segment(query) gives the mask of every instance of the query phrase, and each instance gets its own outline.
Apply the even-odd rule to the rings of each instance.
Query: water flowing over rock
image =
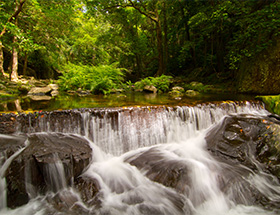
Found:
[[[1,152],[0,167],[0,215],[18,214],[50,214],[54,215],[79,214],[104,214],[117,215],[121,214],[152,215],[186,214],[195,215],[209,214],[272,215],[280,214],[279,152],[280,132],[280,123],[277,116],[271,114],[264,109],[261,103],[239,102],[224,102],[220,103],[210,103],[193,106],[171,107],[164,106],[67,110],[63,111],[41,112],[30,114],[0,114],[0,148]]]
[[[239,102],[224,102],[226,103],[208,104],[204,104],[191,107],[186,106],[180,107],[168,107],[162,106],[140,107],[117,108],[97,109],[86,109],[45,112],[40,112],[33,114],[29,114],[9,115],[9,118],[14,120],[9,121],[9,129],[3,133],[18,131],[25,133],[44,132],[51,132],[72,133],[84,135],[100,147],[107,153],[115,155],[120,155],[128,151],[142,147],[150,146],[162,143],[176,141],[196,135],[197,130],[205,129],[221,119],[225,114],[251,111],[256,110],[265,111],[259,103]],[[182,133],[178,137],[177,133]]]
[[[249,115],[226,116],[223,121],[211,130],[208,133],[206,137],[208,148],[218,160],[224,163],[222,166],[221,181],[222,190],[232,193],[236,202],[248,201],[252,204],[256,202],[267,207],[276,208],[280,209],[280,190],[276,191],[277,192],[271,190],[270,186],[279,186],[280,176],[280,149],[279,145],[280,137],[280,121],[273,116],[269,117]],[[252,181],[261,179],[266,181],[262,188],[253,185]],[[279,195],[275,200],[270,198],[274,195]],[[240,192],[241,186],[246,191],[241,193]],[[242,178],[247,178],[247,180],[240,182]],[[232,167],[234,167],[234,172],[232,171]]]
[[[59,133],[38,133],[29,135],[24,139],[11,139],[17,145],[22,145],[25,141],[27,145],[25,148],[11,163],[5,174],[6,178],[8,192],[7,196],[8,206],[13,207],[21,205],[24,203],[28,202],[29,198],[35,197],[39,194],[43,194],[49,191],[57,192],[59,190],[73,184],[76,179],[81,175],[85,168],[91,162],[91,149],[88,142],[84,138],[73,135],[67,135]]]

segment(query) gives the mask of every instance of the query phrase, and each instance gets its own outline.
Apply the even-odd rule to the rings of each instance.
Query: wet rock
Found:
[[[184,88],[182,87],[177,86],[173,87],[171,91],[169,93],[170,95],[176,97],[176,98],[180,96],[183,96],[184,92]]]
[[[278,208],[279,210],[280,201],[272,201],[270,200],[266,191],[254,186],[251,182],[252,180],[256,180],[260,177],[272,184],[276,186],[280,179],[280,127],[280,123],[277,119],[268,117],[259,117],[248,115],[240,115],[236,116],[228,116],[218,125],[208,132],[206,138],[208,150],[221,162],[220,179],[220,186],[222,191],[229,194],[234,202],[245,204],[256,204],[264,206],[267,208]]]
[[[183,87],[175,86],[176,87],[172,87],[172,91],[176,91],[183,92],[185,91]]]
[[[124,93],[125,90],[123,89],[112,89],[110,93],[114,94],[115,92],[117,94]]]
[[[47,196],[47,202],[53,207],[46,213],[49,214],[57,214],[58,210],[61,214],[80,215],[81,214],[94,215],[95,213],[87,208],[85,208],[83,204],[79,201],[79,197],[77,193],[76,193],[71,189],[61,190],[60,192],[53,195],[51,195],[51,194]]]
[[[52,90],[53,89],[49,86],[45,86],[47,87],[35,87],[31,88],[31,89],[28,93],[28,95],[35,95],[39,96],[46,95],[50,94],[50,93]]]
[[[76,189],[80,192],[82,201],[88,206],[90,207],[94,206],[98,208],[101,206],[101,202],[98,195],[97,195],[100,189],[100,186],[97,180],[89,177],[83,176],[81,177],[80,177],[76,180],[75,185]]]
[[[16,130],[16,115],[14,114],[0,114],[0,133],[3,134],[11,134],[15,132]]]
[[[185,92],[186,96],[193,97],[197,96],[198,94],[199,96],[199,92],[192,90],[188,90]]]
[[[43,95],[29,95],[30,98],[35,101],[48,101],[52,99],[52,97],[51,96]]]
[[[54,97],[59,95],[59,91],[58,90],[54,90],[51,92],[51,96]]]
[[[23,135],[19,135],[15,136],[11,135],[6,135],[0,134],[0,151],[5,158],[6,159],[8,158],[21,148],[23,148],[25,145],[25,141],[27,140],[27,136]]]
[[[80,87],[76,92],[77,95],[80,96],[84,96],[91,95],[91,91],[89,90],[82,90]]]
[[[146,176],[151,180],[162,184],[165,186],[170,187],[175,189],[181,193],[185,193],[188,186],[187,187],[189,180],[188,175],[189,171],[188,167],[185,162],[181,162],[175,159],[167,159],[164,154],[155,148],[152,148],[136,157],[130,157],[125,160],[132,165],[137,167],[137,168],[146,172]]]
[[[220,158],[229,159],[233,162],[237,163],[241,163],[252,169],[256,169],[256,165],[252,159],[257,159],[258,161],[267,165],[273,161],[276,161],[279,157],[280,149],[279,151],[280,129],[280,121],[266,117],[258,118],[248,115],[244,115],[242,116],[229,116],[224,119],[222,123],[218,125],[209,132],[206,138],[209,150]],[[268,152],[271,156],[262,156]]]
[[[155,147],[148,150],[139,155],[132,156],[125,159],[125,161],[136,167],[143,172],[145,172],[145,174],[149,179],[153,181],[161,184],[167,187],[173,188],[178,192],[172,192],[168,190],[165,190],[165,194],[176,209],[177,210],[176,214],[179,214],[187,212],[187,214],[191,214],[191,207],[184,200],[180,194],[188,194],[189,187],[190,183],[189,174],[189,169],[186,163],[180,161],[176,159],[172,159],[168,158],[159,150]],[[153,206],[148,206],[144,204],[139,204],[139,210],[145,214],[164,214],[163,211],[159,211]]]
[[[19,206],[28,201],[30,197],[34,197],[38,194],[43,194],[49,191],[57,192],[58,190],[71,185],[82,172],[89,163],[91,159],[91,149],[87,140],[79,136],[56,133],[36,133],[29,135],[27,140],[29,144],[12,162],[6,172],[8,206],[11,207]]]
[[[157,88],[155,86],[151,85],[146,85],[143,89],[143,91],[151,93],[156,93],[157,92]]]
[[[49,87],[53,90],[58,90],[59,88],[58,84],[49,84],[48,87]]]

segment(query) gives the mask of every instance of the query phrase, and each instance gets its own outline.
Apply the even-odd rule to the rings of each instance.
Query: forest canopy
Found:
[[[253,59],[261,53],[276,45],[280,35],[280,2],[276,0],[254,0],[250,1],[228,0],[174,0],[170,1],[160,0],[2,0],[0,4],[0,73],[3,77],[7,76],[16,81],[19,75],[26,75],[38,78],[48,78],[57,79],[60,75],[63,80],[74,78],[85,76],[96,79],[95,75],[99,72],[104,78],[100,83],[109,81],[114,88],[116,83],[127,81],[134,82],[150,76],[157,77],[164,75],[176,77],[185,77],[191,80],[201,80],[213,82],[235,81],[243,61]],[[85,88],[95,89],[93,85],[86,87],[89,83],[84,83]]]

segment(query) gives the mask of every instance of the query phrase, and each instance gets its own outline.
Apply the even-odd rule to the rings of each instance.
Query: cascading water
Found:
[[[127,214],[143,214],[156,215],[165,214],[206,215],[280,214],[280,208],[276,206],[280,201],[280,187],[278,179],[274,176],[263,170],[261,165],[255,160],[256,168],[252,170],[240,164],[230,164],[216,159],[207,149],[205,137],[212,127],[220,123],[223,118],[231,114],[238,115],[247,114],[258,117],[267,117],[268,113],[261,105],[247,102],[238,103],[230,102],[216,105],[208,104],[191,107],[147,107],[93,110],[87,109],[83,111],[43,113],[38,116],[29,115],[22,116],[25,120],[18,119],[17,126],[17,134],[27,133],[34,134],[45,132],[42,136],[55,133],[69,133],[85,137],[89,143],[92,150],[92,159],[81,175],[75,177],[72,183],[67,183],[64,164],[56,154],[55,157],[56,162],[47,166],[45,173],[46,184],[50,186],[43,194],[34,192],[34,188],[25,185],[30,198],[29,202],[12,210],[3,205],[0,214],[57,214],[108,214],[112,215]],[[270,207],[254,202],[247,194],[250,189],[254,190],[254,194],[263,196],[273,203]],[[31,176],[26,169],[25,177],[28,184],[32,183]],[[82,180],[84,190],[79,189],[79,185],[75,186],[75,180]],[[92,191],[94,183],[97,194]],[[0,173],[4,177],[3,166]],[[1,203],[4,198],[3,194],[0,198]],[[6,162],[17,156],[13,155]]]

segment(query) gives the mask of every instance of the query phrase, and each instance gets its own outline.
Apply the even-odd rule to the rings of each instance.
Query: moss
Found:
[[[280,87],[279,83],[280,79],[280,66],[279,62],[280,58],[280,41],[274,46],[269,49],[264,51],[254,58],[253,59],[249,58],[243,60],[237,75],[237,81],[238,91],[244,93],[270,94],[280,94]]]
[[[280,115],[280,95],[268,95],[266,96],[257,96],[256,98],[264,102],[268,111],[272,112],[276,114]]]
[[[14,94],[10,94],[4,91],[0,91],[0,99],[6,99],[7,97],[7,99],[15,97],[15,95]]]

